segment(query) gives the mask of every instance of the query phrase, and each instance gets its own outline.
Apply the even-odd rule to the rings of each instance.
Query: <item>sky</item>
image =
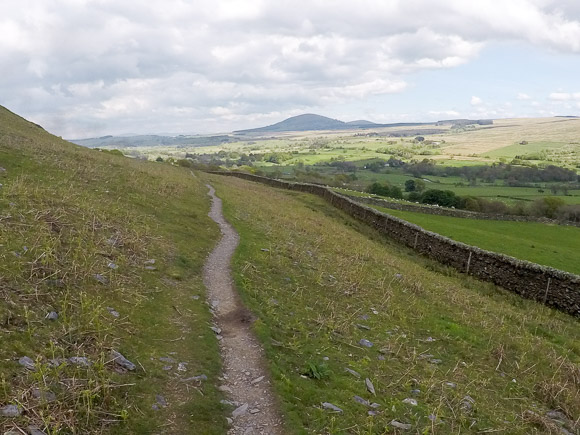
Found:
[[[544,117],[558,115],[580,115],[580,1],[576,0],[291,0],[0,0],[0,104],[67,139],[128,134],[202,134],[224,132],[267,125],[301,113],[315,113],[346,121],[364,119],[381,123],[466,118]]]

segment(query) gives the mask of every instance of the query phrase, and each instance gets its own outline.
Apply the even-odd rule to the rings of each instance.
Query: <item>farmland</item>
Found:
[[[403,219],[420,226],[427,230],[446,236],[454,240],[479,247],[487,250],[501,253],[514,257],[574,273],[580,275],[580,265],[577,260],[577,250],[580,245],[580,228],[571,226],[549,225],[541,223],[468,219],[395,210],[372,206],[380,211]]]

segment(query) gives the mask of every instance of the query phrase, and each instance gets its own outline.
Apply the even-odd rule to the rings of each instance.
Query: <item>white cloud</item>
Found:
[[[477,106],[482,104],[482,99],[476,96],[472,96],[470,102],[471,105],[473,106]]]
[[[412,90],[415,76],[423,71],[452,69],[476,59],[490,43],[515,42],[565,53],[580,53],[580,8],[575,0],[505,0],[499,8],[495,0],[468,2],[461,0],[364,0],[355,7],[350,1],[296,0],[292,2],[274,2],[263,0],[221,1],[150,0],[145,3],[131,0],[5,0],[0,4],[0,58],[2,103],[45,124],[50,131],[70,137],[139,130],[144,125],[156,130],[201,131],[217,125],[220,129],[241,128],[243,124],[316,108],[331,110],[338,104],[359,102]],[[472,106],[483,105],[480,97],[471,97]],[[558,93],[550,100],[561,101],[565,93]],[[517,100],[531,99],[527,94],[519,93]],[[578,99],[571,93],[567,100]]]
[[[553,101],[565,101],[576,100],[580,100],[580,92],[571,93],[563,92],[554,92],[549,95],[549,99]]]
[[[528,94],[524,93],[518,93],[516,98],[519,100],[530,100],[531,98]]]

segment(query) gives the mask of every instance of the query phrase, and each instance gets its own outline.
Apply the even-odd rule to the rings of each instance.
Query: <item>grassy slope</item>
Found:
[[[434,215],[394,210],[381,207],[371,206],[377,209],[416,224],[426,229],[465,243],[496,252],[574,273],[580,274],[580,265],[577,260],[577,252],[580,245],[580,228],[568,226],[550,225],[540,223],[479,220]]]
[[[260,317],[255,326],[265,346],[276,388],[281,395],[283,408],[294,433],[366,434],[393,431],[389,424],[392,418],[413,425],[411,433],[461,433],[492,429],[512,434],[528,434],[548,430],[549,421],[523,413],[529,409],[541,414],[548,409],[561,408],[571,416],[580,415],[579,388],[580,326],[577,320],[511,294],[486,283],[481,283],[420,258],[397,246],[313,196],[272,189],[258,184],[228,177],[210,176],[219,194],[224,200],[226,214],[241,235],[241,244],[235,257],[234,272],[245,303]],[[355,394],[380,404],[379,416],[367,416],[368,408],[354,401]],[[330,402],[344,410],[341,415],[320,408],[321,402]],[[322,379],[318,380],[302,375],[307,372],[310,362]],[[366,391],[364,381],[367,376],[376,388],[376,397]],[[360,339],[367,339],[375,343],[372,348],[361,347]],[[474,399],[472,410],[462,403],[467,395]],[[401,401],[414,396],[419,404],[415,407]],[[363,379],[358,379],[345,371],[347,367],[360,373]],[[441,359],[440,365],[428,362],[429,358]],[[357,324],[366,325],[371,330],[361,329]],[[412,396],[413,388],[421,392]]]
[[[12,419],[0,418],[0,432],[34,423],[48,433],[146,433],[164,430],[174,433],[194,427],[205,433],[223,433],[225,420],[221,411],[220,395],[214,386],[220,371],[219,350],[213,333],[209,329],[210,315],[204,301],[204,290],[200,275],[204,259],[218,237],[217,227],[206,217],[209,205],[205,186],[187,171],[169,166],[138,161],[72,145],[51,135],[0,107],[0,168],[0,229],[0,407],[8,403],[17,404],[25,410],[20,418]],[[136,372],[120,373],[110,361],[110,351],[114,347],[138,366]],[[83,355],[93,363],[90,368],[65,365],[55,368],[48,365],[48,358],[66,358]],[[178,373],[176,362],[166,371],[158,357],[169,357],[188,364],[186,373]],[[32,397],[33,388],[56,393],[56,400],[49,403]],[[24,355],[36,360],[36,371],[27,371],[16,362]],[[203,374],[210,378],[203,384],[179,381],[179,377]],[[157,394],[164,396],[169,407],[158,411],[151,409]],[[60,315],[54,322],[44,318],[52,310]],[[112,307],[121,314],[118,318],[112,317],[107,307]],[[96,273],[108,280],[105,286],[95,279]],[[154,270],[146,270],[149,259],[155,259]],[[190,297],[194,294],[202,295],[197,301]]]

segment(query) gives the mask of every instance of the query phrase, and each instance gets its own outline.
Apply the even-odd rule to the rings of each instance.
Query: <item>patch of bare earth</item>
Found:
[[[230,270],[230,261],[239,241],[239,236],[233,228],[225,219],[222,212],[222,202],[215,194],[214,188],[208,184],[209,194],[212,198],[212,206],[209,216],[220,226],[222,238],[207,260],[203,273],[204,283],[208,290],[209,301],[214,311],[217,330],[224,366],[222,390],[227,394],[232,405],[231,427],[228,433],[233,435],[268,434],[282,434],[282,420],[278,411],[276,401],[265,366],[262,348],[251,330],[252,316],[244,307],[235,289]]]

